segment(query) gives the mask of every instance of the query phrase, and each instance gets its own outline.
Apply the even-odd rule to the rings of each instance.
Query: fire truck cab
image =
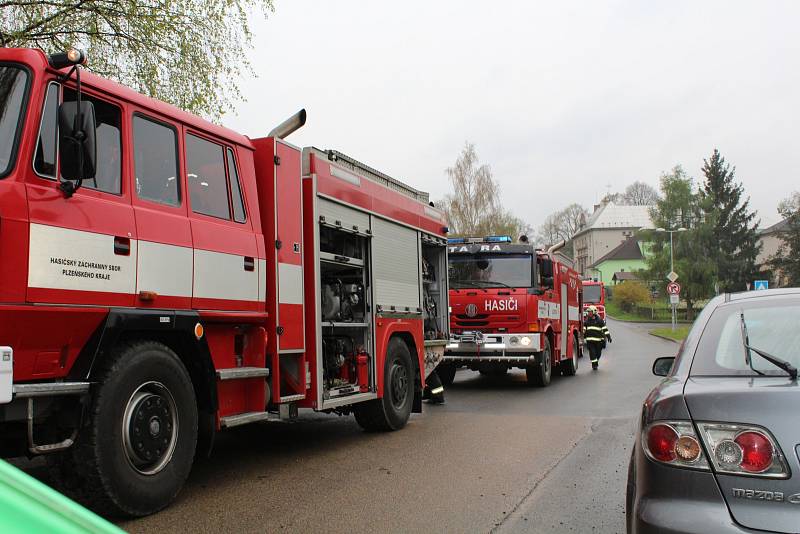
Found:
[[[457,368],[464,367],[484,373],[504,373],[512,367],[525,369],[530,384],[547,387],[555,368],[565,375],[575,375],[582,349],[581,336],[581,284],[577,273],[552,250],[546,252],[538,250],[528,243],[513,243],[509,236],[491,236],[483,238],[453,238],[449,240],[450,315],[451,339],[446,348],[444,360],[437,370],[444,383],[452,382]]]
[[[584,311],[588,306],[593,305],[597,308],[598,314],[604,321],[606,317],[605,305],[606,301],[606,290],[603,282],[595,280],[585,280],[582,282],[583,288],[583,307]]]
[[[428,202],[428,195],[336,151],[294,147],[282,139],[306,122],[304,110],[260,139],[251,139],[89,73],[81,74],[82,53],[46,56],[38,50],[0,48],[0,456],[46,455],[53,471],[76,498],[109,515],[148,515],[170,504],[183,485],[196,455],[208,455],[216,432],[248,423],[293,419],[301,408],[352,415],[367,430],[394,430],[405,426],[411,412],[419,412],[426,375],[441,359],[448,336],[445,216]]]

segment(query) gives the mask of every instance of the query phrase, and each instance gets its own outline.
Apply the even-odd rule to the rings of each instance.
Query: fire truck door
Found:
[[[94,104],[96,116],[97,166],[95,177],[86,181],[69,199],[57,188],[59,171],[56,115],[61,97],[61,85],[53,81],[48,87],[42,113],[37,150],[26,184],[30,225],[29,263],[27,298],[28,302],[133,306],[136,277],[137,240],[129,186],[124,181],[123,148],[124,131],[122,107],[110,99],[94,97],[87,92],[82,97]],[[75,92],[65,88],[63,97],[67,100],[75,100]]]
[[[569,336],[568,309],[569,309],[568,302],[567,284],[562,283],[561,286],[560,305],[561,337],[560,336],[561,354],[562,358],[567,357],[567,344]]]
[[[277,140],[275,150],[281,164],[276,168],[276,224],[278,315],[278,325],[282,332],[278,339],[280,352],[294,352],[303,351],[305,347],[303,262],[302,249],[302,224],[303,220],[302,201],[301,158],[298,150]]]

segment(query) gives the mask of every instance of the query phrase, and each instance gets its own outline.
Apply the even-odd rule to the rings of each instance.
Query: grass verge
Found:
[[[677,341],[681,341],[685,339],[688,334],[690,327],[689,325],[680,325],[676,327],[675,331],[672,331],[671,327],[657,328],[650,330],[649,333],[659,337],[663,337]]]

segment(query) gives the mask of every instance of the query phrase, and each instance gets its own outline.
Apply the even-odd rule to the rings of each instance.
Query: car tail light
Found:
[[[697,423],[703,440],[711,457],[715,470],[720,473],[778,478],[789,478],[789,472],[787,464],[780,448],[770,433],[765,429],[751,425],[728,424],[718,423]]]
[[[675,466],[706,470],[709,468],[693,426],[689,421],[660,421],[650,425],[644,430],[642,438],[642,446],[647,456],[654,461]]]

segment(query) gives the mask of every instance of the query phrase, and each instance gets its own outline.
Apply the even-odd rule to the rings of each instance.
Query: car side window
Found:
[[[180,193],[178,165],[177,134],[174,128],[136,114],[133,119],[134,171],[136,191],[139,198],[171,206],[179,206],[181,201]]]
[[[234,154],[232,150],[228,147],[227,152],[227,158],[229,179],[231,188],[231,198],[235,222],[242,223],[246,222],[246,216],[239,178],[236,166]]]
[[[57,112],[60,96],[60,86],[55,83],[49,83],[47,90],[40,123],[40,127],[34,159],[34,169],[37,174],[45,178],[55,179],[57,170],[56,164],[57,160]]]
[[[191,205],[193,212],[220,218],[230,220],[230,211],[227,182],[225,168],[225,154],[222,146],[191,134],[187,134],[185,142],[187,174]]]
[[[97,166],[95,177],[82,181],[82,187],[115,194],[121,194],[121,178],[122,160],[121,137],[121,111],[119,107],[110,103],[87,94],[82,94],[82,100],[92,102],[95,108],[96,124]],[[63,92],[63,98],[65,102],[75,101],[77,97],[76,91],[65,88]]]

